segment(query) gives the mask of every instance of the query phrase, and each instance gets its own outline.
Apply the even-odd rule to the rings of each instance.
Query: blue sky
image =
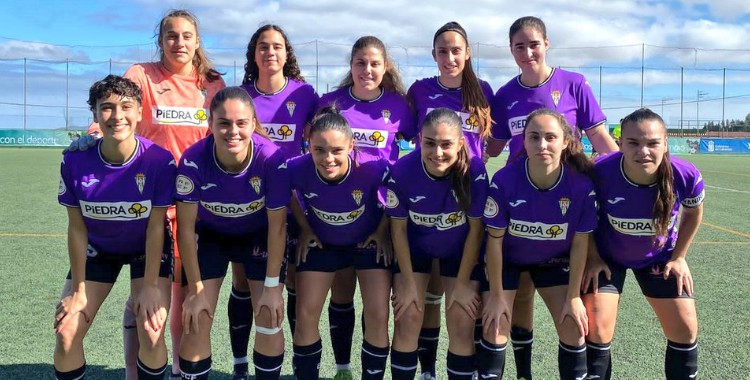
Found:
[[[33,124],[58,126],[64,104],[80,107],[82,97],[91,82],[109,71],[108,59],[113,59],[112,72],[123,72],[132,62],[153,60],[153,31],[156,23],[168,8],[189,8],[200,18],[203,44],[230,84],[240,79],[247,39],[260,24],[274,22],[285,28],[293,42],[305,76],[322,92],[336,84],[345,72],[351,42],[366,33],[380,37],[390,48],[390,52],[399,64],[407,86],[415,79],[436,74],[429,50],[433,32],[446,21],[457,20],[468,30],[480,76],[496,89],[518,72],[507,49],[507,30],[514,19],[529,14],[546,20],[551,47],[547,63],[585,73],[610,120],[616,120],[641,104],[641,57],[645,50],[644,104],[662,112],[669,123],[696,118],[719,119],[722,114],[722,92],[727,98],[723,105],[725,118],[743,118],[750,110],[750,50],[745,45],[750,38],[750,2],[730,0],[637,1],[547,1],[470,0],[461,2],[461,8],[451,11],[456,1],[426,1],[390,0],[375,2],[285,0],[281,1],[250,0],[172,1],[132,0],[128,2],[96,1],[27,1],[0,1],[0,11],[6,21],[0,24],[0,81],[10,85],[12,91],[0,94],[0,115],[19,115],[18,103],[23,103],[22,58],[82,62],[68,66],[69,78],[65,81],[65,65],[42,64],[34,60],[27,64],[27,103],[47,106],[26,110],[37,117]],[[86,123],[86,110],[69,110],[74,125]],[[699,93],[702,102],[695,108]],[[725,88],[723,67],[727,69]]]

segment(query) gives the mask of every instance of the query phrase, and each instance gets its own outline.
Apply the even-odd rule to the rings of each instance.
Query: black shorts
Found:
[[[267,256],[267,229],[244,236],[229,236],[221,234],[203,228],[197,231],[197,257],[201,275],[201,280],[206,280],[226,277],[229,262],[243,264],[246,277],[250,280],[257,281],[262,281],[266,278]],[[286,259],[284,259],[280,273],[280,280],[283,284],[286,271],[285,269]],[[183,268],[182,286],[187,285],[187,279]]]
[[[129,254],[114,254],[100,251],[96,249],[89,244],[87,248],[86,269],[85,281],[89,281],[113,284],[115,283],[123,266],[130,265],[130,280],[143,278],[145,273],[145,261],[146,257],[144,252]],[[163,250],[159,271],[159,277],[166,278],[170,278],[172,263],[171,248]],[[165,247],[172,244],[171,239],[165,236]],[[65,279],[72,279],[70,270]]]
[[[528,272],[535,287],[540,288],[568,285],[570,268],[569,265],[569,257],[563,256],[549,259],[546,263],[531,265],[518,265],[504,261],[503,266],[502,281],[504,290],[517,290],[522,272]],[[490,288],[486,269],[480,285],[480,292],[490,291]]]
[[[670,299],[681,298],[692,298],[694,297],[683,290],[682,295],[678,295],[677,288],[677,279],[673,274],[665,280],[663,277],[663,271],[666,263],[659,263],[643,268],[632,270],[644,296],[652,298]],[[607,280],[604,273],[600,273],[598,280],[598,291],[603,293],[622,294],[623,291],[627,268],[614,263],[607,263],[611,272],[611,280]],[[588,294],[593,293],[593,288],[589,287],[584,294]]]
[[[330,273],[353,266],[355,270],[381,269],[386,270],[390,270],[390,266],[386,266],[382,259],[376,262],[376,257],[377,251],[375,247],[371,246],[364,248],[359,248],[356,246],[339,246],[323,243],[324,248],[310,247],[305,263],[300,263],[297,267],[297,272],[302,272],[309,271]]]
[[[447,258],[439,259],[412,255],[411,257],[412,269],[414,273],[421,273],[428,274],[432,273],[433,260],[439,260],[440,275],[444,277],[456,278],[460,268],[461,260],[460,258]],[[483,277],[483,265],[477,263],[472,270],[470,277],[470,281],[480,281]],[[400,273],[400,269],[397,262],[393,264],[393,273]]]

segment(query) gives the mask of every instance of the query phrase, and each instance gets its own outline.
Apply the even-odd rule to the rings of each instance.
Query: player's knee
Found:
[[[78,346],[82,344],[83,337],[76,323],[68,323],[59,330],[56,334],[56,341],[57,345],[61,348],[63,352],[70,352],[73,348]]]

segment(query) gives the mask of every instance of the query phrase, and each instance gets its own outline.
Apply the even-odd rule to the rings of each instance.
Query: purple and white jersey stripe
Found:
[[[453,110],[460,116],[463,122],[463,131],[471,155],[481,158],[484,147],[484,142],[480,137],[479,130],[479,123],[475,116],[470,115],[464,107],[462,100],[462,92],[461,88],[450,89],[444,86],[440,83],[438,77],[425,78],[418,80],[409,88],[407,96],[412,103],[417,114],[417,122],[418,130],[420,130],[427,114],[434,109],[443,107]],[[491,86],[483,80],[479,80],[480,85],[489,105],[493,97]]]
[[[355,167],[351,158],[348,172],[344,178],[335,183],[328,182],[319,176],[311,155],[307,154],[291,160],[288,163],[292,187],[303,201],[307,221],[323,244],[344,245],[354,245],[364,242],[368,236],[374,232],[383,216],[383,211],[378,199],[378,188],[383,184],[389,172],[389,162],[383,159],[361,163]]]
[[[574,134],[579,135],[581,130],[586,130],[605,122],[606,118],[598,104],[589,84],[583,75],[554,68],[552,72],[546,81],[537,86],[531,87],[522,84],[520,75],[512,79],[498,90],[492,101],[492,118],[495,122],[492,131],[492,138],[505,141],[510,140],[509,145],[510,154],[507,162],[510,163],[524,151],[522,134],[527,117],[532,112],[540,108],[549,108],[563,114],[573,129]]]
[[[363,154],[358,157],[359,162],[383,158],[392,163],[398,159],[399,151],[396,136],[399,132],[408,140],[414,138],[417,132],[414,121],[414,115],[405,98],[397,93],[383,90],[378,98],[368,101],[360,100],[354,97],[350,87],[338,89],[322,96],[319,103],[319,109],[335,104],[341,114],[349,123],[353,131],[356,148]]]
[[[176,182],[176,199],[180,201],[199,204],[198,213],[198,224],[214,232],[230,236],[239,236],[263,230],[267,225],[267,210],[277,210],[287,206],[291,196],[287,167],[281,151],[270,141],[256,134],[252,134],[252,156],[247,166],[240,173],[231,173],[222,169],[215,154],[214,136],[210,135],[188,148],[184,153],[179,164]]]
[[[254,81],[242,85],[253,100],[259,122],[268,134],[270,140],[277,145],[286,159],[301,155],[303,147],[303,134],[306,124],[312,120],[318,104],[318,96],[311,85],[287,77],[286,85],[279,91],[275,93],[263,93],[258,90]]]
[[[590,233],[596,228],[596,196],[593,183],[589,177],[576,171],[567,165],[563,165],[558,181],[551,188],[543,190],[536,187],[531,181],[528,171],[528,159],[516,161],[499,170],[494,176],[490,185],[483,219],[489,228],[507,229],[503,239],[503,259],[517,265],[528,265],[541,264],[552,258],[563,256],[569,256],[573,238],[576,233]]]
[[[638,185],[628,179],[623,168],[623,155],[619,151],[600,158],[595,166],[599,209],[599,226],[595,235],[600,254],[605,259],[629,268],[642,268],[668,261],[675,246],[678,234],[676,222],[680,207],[694,208],[702,203],[705,195],[703,178],[698,170],[693,164],[676,157],[670,157],[674,176],[674,189],[676,196],[676,201],[671,213],[671,218],[667,235],[658,238],[658,244],[654,240],[655,231],[652,207],[656,201],[657,189],[655,185]]]
[[[411,254],[420,257],[445,258],[460,258],[463,252],[464,244],[469,231],[468,218],[482,218],[487,192],[488,181],[484,163],[477,157],[471,157],[469,170],[471,179],[471,202],[468,210],[461,211],[452,187],[450,177],[436,178],[430,175],[424,167],[419,151],[415,151],[403,157],[393,166],[391,176],[387,183],[386,214],[392,218],[408,219],[407,232]]]
[[[96,147],[85,151],[65,153],[61,164],[61,179],[58,192],[58,202],[68,207],[80,208],[88,234],[89,243],[94,249],[113,254],[132,254],[145,252],[146,232],[152,207],[168,207],[173,203],[174,185],[176,167],[172,154],[145,138],[136,136],[137,146],[135,152],[129,160],[122,164],[110,164],[102,157],[101,150],[103,139],[98,142]]]

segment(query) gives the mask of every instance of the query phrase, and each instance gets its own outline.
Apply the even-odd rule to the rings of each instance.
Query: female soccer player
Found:
[[[295,53],[283,29],[275,25],[267,24],[257,29],[247,45],[245,71],[242,87],[248,92],[254,103],[258,120],[263,127],[270,140],[278,146],[285,159],[289,159],[302,154],[304,129],[311,119],[317,107],[318,97],[312,86],[306,83],[300,72]],[[251,305],[251,296],[241,264],[232,263],[233,285],[228,304],[230,327],[229,331],[234,361],[234,379],[246,379],[248,370],[247,350],[252,322]],[[286,281],[288,295],[287,314],[292,334],[294,330],[294,310],[296,304],[293,263],[288,263]],[[288,225],[287,252],[293,249],[298,233],[294,219],[288,217]]]
[[[383,186],[390,162],[384,158],[359,163],[351,154],[354,148],[354,134],[345,118],[333,108],[326,108],[312,123],[309,140],[310,154],[289,161],[289,172],[293,190],[303,199],[303,207],[293,209],[301,229],[297,251],[297,286],[298,295],[297,322],[294,338],[294,366],[296,379],[317,379],[322,347],[318,327],[323,306],[337,270],[354,266],[360,285],[361,296],[364,306],[363,314],[366,327],[361,352],[362,379],[383,379],[389,348],[388,322],[389,316],[389,300],[392,276],[390,266],[392,252],[387,221],[378,198],[378,189]]]
[[[558,360],[560,379],[581,379],[586,377],[586,349],[584,338],[587,328],[586,314],[580,295],[580,286],[585,266],[589,236],[596,226],[596,206],[592,180],[588,176],[592,165],[563,115],[545,108],[530,113],[523,130],[525,155],[497,172],[491,183],[484,214],[488,230],[486,258],[487,264],[487,280],[483,285],[483,335],[478,355],[478,370],[481,378],[502,377],[505,359],[505,349],[510,330],[511,310],[521,271],[529,272],[533,282],[548,307],[559,336]]]
[[[511,26],[509,32],[509,40],[510,50],[522,73],[498,89],[492,102],[492,117],[495,122],[492,135],[488,141],[487,152],[489,156],[497,156],[508,143],[510,152],[507,163],[511,162],[523,153],[523,138],[522,133],[527,116],[537,108],[550,108],[564,115],[576,136],[580,137],[580,131],[585,131],[594,149],[602,155],[618,149],[608,132],[606,125],[606,117],[598,105],[589,85],[585,78],[579,74],[548,66],[546,62],[546,53],[549,47],[545,23],[539,18],[528,16],[517,19]],[[531,350],[533,339],[533,307],[534,289],[528,273],[523,273],[517,290],[513,313],[514,320],[511,334],[518,378],[531,379]]]
[[[184,329],[179,357],[183,378],[207,379],[211,368],[211,352],[210,333],[213,315],[228,262],[242,262],[252,293],[259,296],[253,299],[253,308],[256,319],[256,333],[253,359],[257,379],[278,379],[283,360],[284,340],[280,325],[283,318],[282,286],[280,279],[283,269],[286,234],[286,207],[291,196],[283,155],[274,144],[267,139],[257,123],[252,101],[246,91],[239,87],[228,87],[217,93],[211,103],[209,123],[212,134],[192,146],[184,153],[179,166],[176,184],[177,213],[180,230],[178,241],[182,253],[188,290],[182,314]]]
[[[428,114],[421,128],[420,149],[400,159],[394,166],[388,184],[386,211],[390,218],[393,243],[397,261],[395,272],[393,301],[395,324],[391,358],[392,379],[413,379],[416,372],[419,330],[422,325],[425,296],[434,258],[438,260],[447,300],[446,320],[449,337],[447,361],[449,379],[471,379],[474,369],[474,353],[473,330],[480,306],[478,291],[480,272],[477,262],[483,238],[484,226],[481,219],[487,191],[487,173],[480,157],[471,157],[462,130],[462,119],[452,109],[438,108]]]
[[[350,69],[336,90],[321,97],[320,107],[335,105],[351,127],[354,141],[358,154],[357,160],[362,163],[383,158],[393,164],[399,157],[398,140],[402,138],[409,140],[417,136],[413,113],[404,97],[404,89],[397,67],[390,57],[382,41],[372,36],[366,36],[358,39],[352,47],[350,58]],[[329,317],[330,332],[337,369],[337,380],[344,380],[350,377],[349,365],[355,318],[353,298],[355,286],[354,268],[349,267],[338,271],[332,290],[331,300],[328,311]]]
[[[611,371],[610,343],[614,334],[618,306],[627,268],[632,269],[643,293],[657,316],[668,340],[665,358],[666,379],[695,379],[698,370],[697,323],[693,278],[686,260],[686,255],[702,220],[704,192],[703,178],[697,168],[684,160],[669,156],[665,124],[660,116],[648,109],[639,109],[624,118],[621,124],[622,152],[600,158],[595,167],[597,197],[599,201],[599,225],[595,235],[598,255],[594,249],[590,253],[582,288],[589,293],[583,296],[589,319],[588,352],[589,377],[609,379]]]
[[[483,153],[485,142],[491,131],[490,106],[489,102],[492,97],[492,90],[488,83],[477,78],[471,63],[471,50],[466,32],[462,26],[456,22],[448,22],[437,30],[433,38],[432,56],[436,63],[439,71],[439,76],[421,79],[415,82],[409,89],[407,97],[417,112],[418,126],[422,125],[427,114],[435,108],[446,107],[458,113],[462,120],[462,127],[469,151],[472,156],[483,157]],[[422,374],[421,379],[434,378],[441,319],[440,305],[444,290],[440,281],[439,269],[435,264],[427,291],[425,305],[425,319],[420,331],[419,346],[419,358]]]
[[[123,76],[137,83],[143,93],[143,117],[138,126],[138,134],[149,139],[170,151],[177,162],[185,149],[205,136],[208,130],[207,109],[214,94],[226,86],[219,72],[214,69],[203,48],[197,18],[187,9],[170,10],[159,22],[156,29],[156,42],[160,57],[158,62],[137,63],[130,67]],[[181,260],[175,243],[170,326],[173,353],[178,353],[182,334],[181,313],[184,298],[181,283]],[[123,329],[126,370],[126,379],[131,380],[135,378],[135,360],[139,342],[133,331],[135,317],[132,308],[132,299],[129,299],[124,312]],[[174,208],[170,207],[166,212],[171,224],[171,232],[175,236],[177,226]],[[180,379],[177,355],[173,355],[171,378]],[[86,143],[93,144],[94,138],[80,138],[77,144],[71,144],[71,148],[87,148]],[[100,129],[94,123],[89,130],[89,136]]]
[[[157,379],[165,377],[167,352],[164,340],[164,327],[169,306],[169,277],[171,239],[165,236],[165,211],[172,202],[175,173],[175,165],[170,153],[144,138],[135,136],[136,127],[142,116],[141,91],[132,81],[118,76],[110,75],[91,86],[88,102],[95,121],[99,123],[103,136],[88,152],[67,152],[63,157],[58,200],[68,211],[68,242],[70,262],[68,284],[56,311],[54,327],[57,335],[54,357],[55,377],[62,380],[83,378],[86,369],[83,340],[100,307],[112,288],[123,265],[129,264],[131,273],[131,297],[135,300],[134,309],[137,316],[136,328],[141,343],[137,361],[137,375],[139,379]]]

